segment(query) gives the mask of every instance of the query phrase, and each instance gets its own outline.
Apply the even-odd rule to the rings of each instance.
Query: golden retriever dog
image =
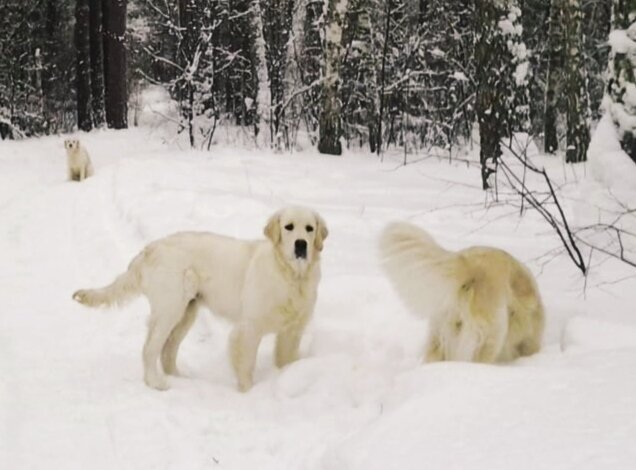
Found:
[[[68,181],[82,181],[86,178],[93,175],[93,167],[88,152],[80,143],[78,139],[66,139],[64,142],[64,146],[66,150],[67,158]]]
[[[147,336],[143,350],[144,381],[148,386],[160,390],[169,388],[164,374],[177,374],[176,363],[178,348],[194,321],[199,307],[204,306],[235,324],[229,342],[230,359],[241,391],[248,391],[253,385],[253,371],[261,338],[268,333],[276,333],[275,364],[282,367],[298,358],[299,346],[304,329],[311,317],[317,297],[317,289],[320,278],[320,253],[328,233],[324,220],[314,211],[300,207],[289,207],[272,214],[264,230],[266,240],[240,240],[211,233],[193,232],[180,232],[150,243],[131,262],[127,270],[109,285],[99,289],[78,290],[72,298],[89,307],[118,304],[142,294],[148,299],[151,311]]]
[[[425,231],[409,223],[392,223],[384,231],[380,240],[380,255],[383,268],[400,296],[410,310],[431,320],[425,361],[467,361],[489,363],[510,361],[521,356],[531,355],[539,350],[544,326],[544,310],[535,279],[526,267],[507,252],[492,247],[472,247],[455,252],[444,249]]]

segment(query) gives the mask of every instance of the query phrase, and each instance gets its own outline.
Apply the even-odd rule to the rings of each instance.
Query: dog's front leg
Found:
[[[80,168],[79,173],[79,180],[80,182],[84,180],[86,176],[86,165],[82,165]]]
[[[253,386],[253,372],[256,360],[257,351],[262,337],[262,335],[253,328],[247,325],[237,325],[231,333],[229,348],[231,362],[238,382],[238,387],[241,392],[246,392]]]
[[[275,365],[280,368],[281,368],[298,359],[298,353],[301,340],[305,325],[295,325],[284,330],[278,333],[276,338],[275,353]]]

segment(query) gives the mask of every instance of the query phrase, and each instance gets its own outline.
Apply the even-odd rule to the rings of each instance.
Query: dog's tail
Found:
[[[130,263],[127,270],[116,278],[112,283],[104,287],[95,289],[82,289],[75,292],[72,297],[76,301],[84,305],[92,307],[117,305],[122,306],[139,295],[141,292],[141,264],[146,252],[142,251]]]
[[[457,296],[463,282],[461,260],[456,253],[443,249],[428,233],[412,224],[398,222],[387,225],[380,238],[379,247],[381,264],[388,277],[403,301],[413,313],[429,317],[443,313],[446,307],[457,301]]]

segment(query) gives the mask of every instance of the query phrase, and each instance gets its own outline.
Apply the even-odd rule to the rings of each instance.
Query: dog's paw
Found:
[[[165,378],[152,378],[146,377],[145,376],[144,381],[148,387],[152,388],[159,391],[165,391],[169,389],[170,388]]]
[[[72,294],[72,299],[79,303],[83,304],[87,304],[88,298],[88,291],[86,290],[79,290]]]
[[[248,392],[248,391],[252,388],[253,384],[251,380],[247,381],[242,381],[238,383],[238,388],[239,392],[244,393]]]

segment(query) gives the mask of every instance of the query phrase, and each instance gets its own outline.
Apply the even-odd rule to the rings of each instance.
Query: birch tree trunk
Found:
[[[263,35],[263,30],[262,17],[259,0],[252,0],[253,16],[253,25],[255,32],[255,55],[258,87],[255,102],[256,110],[255,135],[259,134],[262,123],[269,123],[269,104],[270,100],[268,84],[267,62],[265,51],[265,43]]]
[[[340,140],[342,130],[340,98],[339,94],[340,82],[341,52],[341,44],[343,23],[347,5],[347,0],[328,0],[327,9],[327,24],[325,40],[325,56],[324,75],[321,112],[319,122],[319,136],[318,149],[321,154],[341,155],[342,151]]]

